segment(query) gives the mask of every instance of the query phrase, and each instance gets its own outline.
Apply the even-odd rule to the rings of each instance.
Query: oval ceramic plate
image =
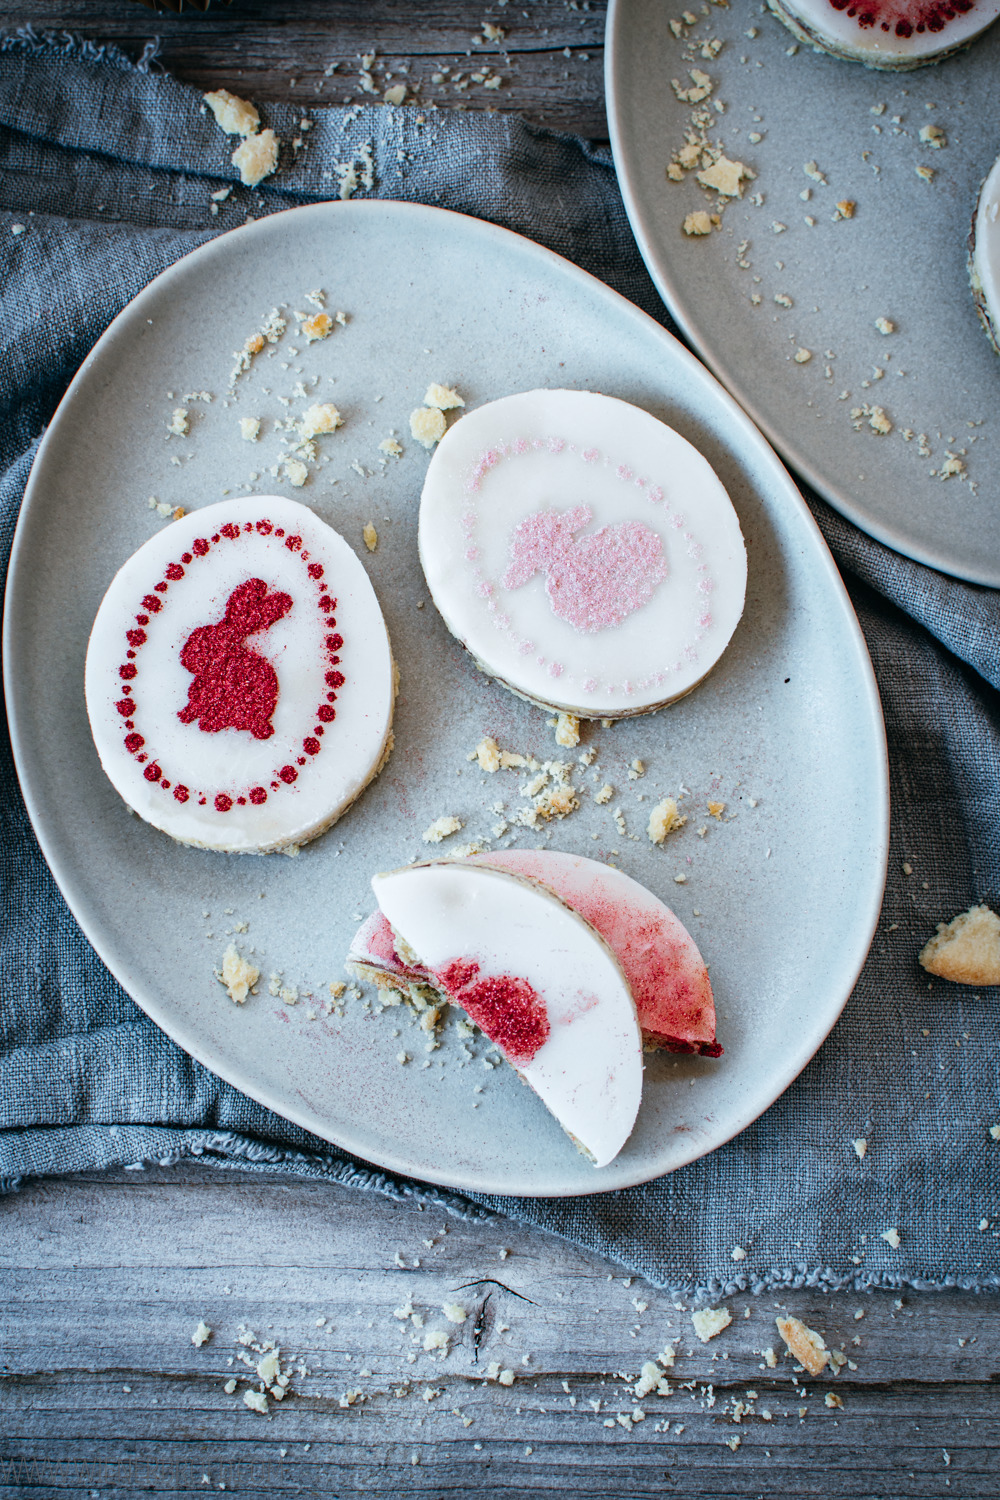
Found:
[[[720,1145],[765,1109],[804,1066],[836,1020],[864,959],[878,913],[887,853],[886,758],[879,703],[865,646],[837,572],[804,504],[770,447],[707,371],[656,324],[603,285],[535,244],[483,223],[420,206],[374,202],[295,209],[218,238],[161,275],[108,329],[69,389],[36,459],[16,534],[4,614],[7,699],[21,784],[44,852],[83,931],[130,994],[182,1047],[253,1098],[366,1161],[441,1184],[499,1194],[566,1195],[627,1186],[666,1172]],[[559,752],[546,716],[481,677],[429,604],[417,556],[417,507],[428,455],[409,436],[408,418],[432,380],[456,385],[469,406],[536,386],[598,388],[636,403],[674,426],[704,452],[731,493],[749,548],[747,613],[706,685],[665,713],[585,734],[596,760],[573,770],[582,808],[542,832],[512,821],[529,804],[519,772],[480,773],[468,758],[483,735],[544,761]],[[362,556],[383,607],[402,677],[388,767],[336,827],[296,857],[232,857],[181,847],[129,814],[101,772],[87,726],[82,677],[88,634],[104,590],[118,567],[163,520],[147,501],[193,509],[239,491],[294,494],[342,533]],[[643,1107],[633,1137],[613,1165],[597,1173],[509,1068],[489,1068],[451,1026],[436,1050],[403,1008],[381,1012],[371,998],[332,997],[355,926],[373,908],[369,877],[428,852],[421,833],[442,814],[462,819],[461,839],[549,846],[612,860],[666,899],[692,931],[711,967],[725,1056],[719,1061],[656,1056],[647,1060]],[[305,486],[289,490],[278,424],[320,397],[337,402],[345,425],[324,439]],[[257,995],[235,1007],[214,975],[231,941],[263,971]],[[290,327],[227,392],[233,354],[277,306]],[[347,317],[327,339],[310,345],[295,331],[317,288]],[[652,801],[677,794],[690,821],[660,849],[644,837]],[[261,418],[259,442],[241,439],[240,417]],[[177,405],[189,410],[188,436],[168,432]],[[591,798],[605,780],[618,789],[610,806]],[[377,551],[367,551],[361,533],[369,521],[378,531]],[[404,451],[397,458],[378,448],[393,433]],[[639,781],[627,776],[635,757],[648,768]],[[727,804],[719,820],[707,815],[708,800]]]
[[[991,450],[1000,440],[1000,364],[979,323],[968,286],[966,245],[979,188],[1000,147],[1000,25],[944,63],[900,74],[875,71],[802,48],[766,8],[713,7],[690,28],[656,0],[613,0],[608,15],[606,78],[610,132],[624,202],[643,257],[665,302],[692,343],[781,453],[832,505],[873,537],[917,561],[981,584],[1000,586],[1000,469]],[[743,197],[724,197],[697,182],[706,162],[700,142],[754,173],[736,184]],[[685,218],[718,211],[721,224],[703,236],[684,234]]]

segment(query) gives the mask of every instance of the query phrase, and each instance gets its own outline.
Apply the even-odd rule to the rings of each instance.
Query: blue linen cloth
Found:
[[[1000,1116],[998,992],[930,984],[915,955],[936,924],[977,901],[1000,902],[1000,594],[939,575],[878,545],[808,492],[806,496],[843,572],[870,648],[883,699],[892,772],[892,847],[884,908],[869,959],[841,1020],[811,1065],[762,1119],[706,1159],[638,1188],[564,1202],[459,1195],[396,1179],[338,1152],[237,1092],[181,1051],[129,1000],[82,937],[42,859],[22,803],[5,731],[0,750],[0,1185],[10,1189],[27,1177],[187,1157],[252,1171],[291,1172],[435,1202],[471,1219],[499,1211],[611,1257],[660,1285],[700,1298],[782,1285],[1000,1287],[1000,1149],[988,1129]],[[412,109],[313,110],[309,148],[253,193],[238,184],[213,217],[210,194],[234,183],[231,149],[193,90],[111,49],[27,32],[0,39],[0,563],[5,573],[16,517],[38,439],[76,368],[115,314],[162,269],[213,235],[266,213],[336,195],[335,163],[372,141],[376,196],[416,199],[487,219],[528,235],[588,269],[672,329],[633,243],[608,153],[502,115],[432,113],[418,131]],[[289,139],[302,111],[275,105],[266,120]],[[859,1162],[851,1137],[864,1135],[869,1149]],[[44,1094],[25,1080],[46,1076]],[[897,1228],[898,1249],[881,1236]]]

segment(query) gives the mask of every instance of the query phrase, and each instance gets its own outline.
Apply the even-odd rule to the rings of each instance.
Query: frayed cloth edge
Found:
[[[223,1170],[283,1173],[327,1181],[364,1191],[375,1191],[399,1203],[427,1204],[444,1210],[456,1219],[471,1223],[510,1222],[536,1232],[550,1234],[580,1249],[579,1242],[551,1229],[494,1210],[442,1188],[397,1179],[375,1169],[335,1156],[280,1147],[230,1132],[205,1131],[168,1150],[152,1150],[137,1159],[120,1163],[127,1170],[144,1170],[146,1166],[170,1167],[187,1161]],[[742,1294],[757,1296],[773,1292],[808,1289],[828,1293],[863,1293],[906,1290],[933,1293],[952,1291],[986,1294],[1000,1291],[1000,1276],[948,1275],[941,1277],[886,1270],[870,1270],[845,1273],[828,1266],[803,1263],[774,1267],[763,1273],[748,1272],[724,1279],[716,1277],[703,1280],[659,1278],[637,1263],[588,1245],[588,1251],[639,1276],[658,1290],[701,1306]],[[0,1177],[0,1194],[12,1193],[42,1179],[41,1174]]]
[[[107,1170],[110,1165],[137,1172],[148,1166],[170,1167],[190,1160],[226,1170],[248,1169],[259,1172],[284,1172],[307,1178],[335,1181],[344,1186],[379,1193],[398,1202],[424,1202],[446,1210],[451,1216],[470,1222],[488,1222],[502,1218],[495,1211],[444,1189],[393,1177],[374,1168],[334,1155],[282,1147],[231,1132],[206,1131],[190,1134],[183,1141],[164,1149],[151,1148],[138,1157],[127,1155],[96,1170]],[[0,1194],[11,1193],[53,1174],[28,1173],[0,1178]]]
[[[159,56],[161,48],[160,38],[154,37],[146,42],[138,60],[134,61],[115,44],[87,39],[67,30],[38,32],[32,25],[27,24],[12,31],[0,31],[0,53],[23,52],[29,55],[54,54],[65,58],[92,63],[107,63],[123,71],[148,73]]]

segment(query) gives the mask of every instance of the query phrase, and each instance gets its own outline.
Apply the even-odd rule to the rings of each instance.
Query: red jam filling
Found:
[[[942,32],[949,22],[973,9],[975,0],[829,0],[832,8],[853,18],[860,29],[876,28],[906,40],[916,34]]]
[[[544,1001],[525,979],[509,975],[493,975],[480,978],[480,966],[473,961],[454,959],[435,973],[435,981],[469,1016],[513,1064],[523,1066],[530,1062],[549,1037],[550,1029]]]

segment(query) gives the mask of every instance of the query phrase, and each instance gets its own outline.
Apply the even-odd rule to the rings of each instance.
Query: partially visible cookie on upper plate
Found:
[[[706,458],[684,437],[641,408],[614,397],[586,391],[538,390],[504,397],[464,415],[444,436],[429,466],[420,502],[419,553],[432,598],[448,627],[482,668],[518,695],[544,708],[588,719],[619,719],[653,711],[687,694],[709,674],[728,645],[743,613],[748,563],[739,521],[724,487]]]
[[[982,185],[974,217],[969,247],[969,273],[973,296],[979,317],[995,350],[1000,354],[1000,158],[998,158]]]
[[[767,0],[771,10],[802,42],[842,59],[858,61],[871,68],[902,71],[937,62],[968,45],[1000,16],[1000,0]]]

